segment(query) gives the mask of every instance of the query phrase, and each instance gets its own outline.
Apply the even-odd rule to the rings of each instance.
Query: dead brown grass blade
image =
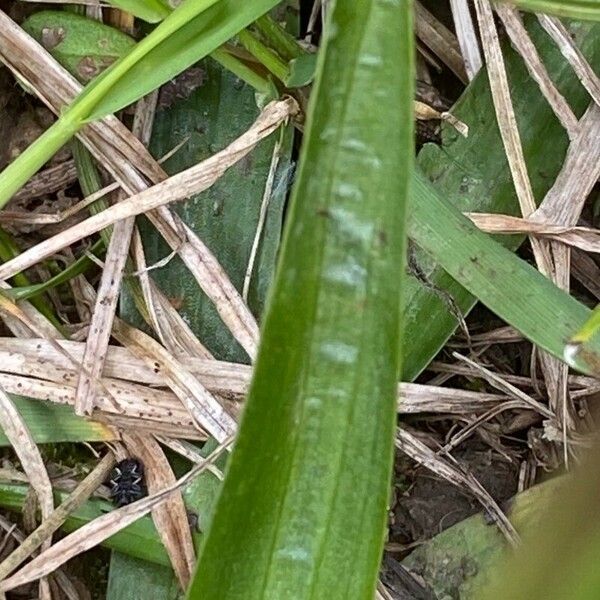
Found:
[[[112,326],[119,296],[121,281],[127,258],[131,237],[135,223],[133,219],[126,219],[115,223],[104,263],[104,267],[90,324],[90,330],[82,363],[83,370],[79,376],[74,409],[76,414],[82,416],[90,416],[93,411],[97,388],[97,382],[101,375],[104,364],[104,360],[111,335]]]
[[[535,220],[549,220],[565,226],[572,226],[577,223],[587,197],[600,176],[600,145],[598,141],[600,134],[600,107],[596,104],[592,104],[580,122],[580,133],[571,143],[563,166],[553,186],[546,196],[537,210],[531,217]],[[560,407],[560,421],[562,426],[564,455],[565,464],[568,464],[568,426],[575,421],[576,410],[567,390],[568,366],[555,360],[555,383],[547,382],[552,408],[556,411]],[[542,241],[552,260],[551,278],[558,287],[567,291],[570,289],[570,249],[561,243],[553,241]],[[554,397],[562,402],[553,404]]]
[[[185,366],[152,338],[146,334],[129,326],[119,319],[115,319],[114,328],[115,335],[120,342],[145,362],[148,367],[156,372],[161,372],[167,384],[173,391],[201,429],[208,432],[219,442],[233,435],[237,429],[237,424],[233,418],[219,402]]]
[[[182,427],[181,436],[194,428],[181,403],[173,393],[156,388],[170,386],[162,367],[157,369],[153,361],[151,365],[133,354],[131,349],[109,345],[107,353],[98,405],[98,409],[114,416],[119,415],[165,423],[171,422]],[[70,360],[44,339],[30,340],[0,337],[0,383],[35,398],[47,398],[55,402],[72,403],[77,372]],[[398,410],[400,414],[443,413],[460,415],[478,413],[505,401],[507,396],[412,383],[400,383],[398,395]],[[248,365],[203,359],[191,356],[179,356],[179,362],[212,393],[237,404],[227,403],[228,410],[235,413],[234,408],[246,395],[253,371]],[[81,359],[84,345],[80,342],[60,341],[60,347],[76,361]],[[110,392],[110,398],[105,395],[104,388]]]
[[[575,137],[579,130],[579,122],[566,101],[552,81],[523,23],[519,13],[513,6],[497,3],[495,8],[504,25],[514,47],[523,58],[530,74],[539,86],[541,91],[571,139]]]
[[[52,486],[41,455],[37,446],[20,414],[16,409],[8,394],[0,386],[0,426],[5,434],[19,459],[31,486],[35,493],[39,504],[43,523],[49,518],[54,509],[54,504]],[[44,579],[40,583],[40,597],[44,600],[51,600],[51,594],[48,581]],[[52,543],[51,536],[42,542],[42,550],[50,548]]]
[[[174,571],[182,589],[186,590],[189,584],[195,566],[196,558],[186,510],[180,489],[173,493],[162,503],[152,508],[152,517],[159,535],[168,554]],[[123,440],[130,453],[140,458],[145,465],[146,479],[150,494],[154,494],[170,486],[176,485],[176,479],[168,460],[158,442],[150,436],[130,433],[123,435]]]
[[[464,63],[465,70],[469,80],[472,80],[483,65],[479,44],[475,30],[469,6],[468,0],[450,0],[454,24]]]
[[[512,103],[507,75],[491,6],[489,0],[475,0],[483,47],[488,69],[491,90],[498,123],[522,214],[525,218],[531,216],[536,211],[536,204],[526,166],[518,128]],[[565,368],[561,361],[543,352],[539,352],[540,362],[548,393],[550,406],[555,412],[561,406],[559,415],[565,435],[564,443],[565,451],[565,462],[567,459],[567,444],[566,431],[573,423],[573,411],[568,399]],[[548,246],[532,236],[530,240],[538,269],[546,276],[552,278],[554,274],[552,257]]]
[[[444,25],[419,2],[414,2],[415,18],[415,27],[417,35],[430,49],[436,56],[448,66],[463,83],[467,83],[468,79],[457,39],[451,31],[447,29]]]
[[[115,315],[123,276],[128,256],[131,239],[135,225],[135,218],[118,221],[113,228],[111,238],[106,253],[102,275],[98,288],[95,306],[91,317],[90,330],[82,363],[83,369],[78,381],[75,404],[75,414],[82,416],[89,416],[93,413],[97,381],[101,375]],[[148,145],[150,138],[159,91],[155,91],[137,103],[134,119],[133,132],[144,145]]]
[[[111,395],[106,392],[100,392],[97,397],[97,407],[94,413],[94,420],[107,425],[106,438],[119,439],[120,435],[113,427],[129,428],[177,437],[181,436],[191,439],[207,439],[208,433],[200,430],[176,396],[172,393],[130,383],[103,378],[102,383]],[[0,373],[0,385],[9,393],[18,394],[34,399],[44,400],[59,404],[73,406],[75,398],[75,385],[15,375]]]
[[[576,45],[568,31],[561,21],[557,18],[548,15],[540,14],[537,17],[541,25],[555,42],[565,58],[571,65],[582,83],[596,104],[600,106],[600,79],[589,64],[582,53]]]
[[[0,591],[4,592],[34,580],[44,577],[75,556],[95,546],[150,512],[153,508],[162,503],[173,493],[181,489],[187,485],[217,459],[224,450],[230,446],[232,440],[228,439],[218,446],[206,459],[203,463],[195,466],[174,484],[159,492],[97,518],[56,543],[49,549],[39,555],[19,571],[0,583]]]
[[[47,339],[57,339],[62,337],[56,328],[28,302],[21,302],[17,305],[10,299],[6,296],[2,294],[2,290],[10,289],[10,285],[4,282],[0,282],[0,317],[15,336],[26,338],[37,337],[43,337]]]
[[[514,398],[520,402],[521,406],[534,410],[548,419],[555,420],[555,416],[553,412],[524,392],[508,382],[501,376],[493,372],[474,361],[453,351],[453,357],[468,365],[493,387],[501,391],[508,396]]]
[[[68,160],[60,164],[48,167],[34,176],[18,193],[13,196],[12,202],[22,202],[34,199],[45,194],[53,193],[64,189],[73,183],[77,180],[77,171],[73,160]]]
[[[570,145],[562,168],[553,185],[538,208],[532,216],[533,220],[552,222],[565,226],[575,226],[581,214],[585,202],[593,187],[600,176],[600,145],[598,141],[600,137],[600,106],[592,104],[581,119],[579,134]]]
[[[457,466],[452,464],[438,456],[421,441],[404,429],[398,427],[396,435],[396,448],[405,453],[416,462],[450,483],[458,487],[469,491],[495,519],[500,529],[512,544],[518,544],[519,536],[510,522],[495,501],[470,472],[465,472]]]
[[[29,557],[41,546],[43,542],[51,538],[52,534],[58,530],[71,513],[84,503],[99,486],[104,482],[116,462],[112,453],[108,453],[67,498],[49,515],[47,519],[20,544],[0,565],[0,581],[4,579],[25,560]]]
[[[212,355],[197,338],[189,326],[174,308],[166,297],[150,277],[139,232],[136,228],[133,234],[132,243],[133,255],[137,271],[135,275],[139,280],[145,304],[144,308],[148,313],[143,317],[153,328],[162,344],[172,353],[176,355],[181,353],[202,358],[212,358]]]
[[[600,230],[586,227],[568,226],[536,221],[531,218],[527,219],[506,215],[486,213],[465,213],[478,228],[488,233],[497,234],[522,234],[533,235],[552,240],[571,247],[578,248],[587,252],[600,253]]]

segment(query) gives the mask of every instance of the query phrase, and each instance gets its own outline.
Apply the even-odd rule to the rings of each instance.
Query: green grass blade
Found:
[[[454,207],[439,196],[433,187],[421,176],[417,175],[413,183],[410,235],[412,239],[465,288],[495,313],[526,336],[529,340],[562,360],[566,342],[572,338],[590,316],[591,311],[567,293],[561,290],[533,267],[480,231]],[[600,352],[600,340],[596,340],[595,350]]]
[[[144,560],[150,561],[159,565],[170,566],[169,559],[151,518],[147,516],[140,519],[106,540],[102,545]],[[93,520],[114,509],[113,503],[98,499],[91,499],[81,506],[75,512],[71,513],[61,529],[67,532],[72,532]],[[29,486],[3,483],[0,482],[0,505],[10,510],[22,512],[29,493]],[[68,492],[55,492],[55,500],[57,505],[67,498]]]
[[[462,211],[519,214],[518,204],[497,123],[486,72],[482,71],[468,87],[452,111],[460,119],[469,125],[469,137],[464,138],[451,128],[445,128],[443,146],[429,144],[422,149],[417,160],[420,169],[434,185],[436,192]],[[527,165],[535,197],[540,201],[552,185],[562,166],[569,141],[566,133],[525,68],[522,59],[506,44],[504,54],[511,85],[511,90]],[[431,361],[457,327],[457,321],[440,295],[411,277],[406,280],[405,329],[403,359],[403,381],[413,380]],[[525,21],[529,32],[553,80],[576,114],[581,116],[589,104],[589,96],[556,45],[531,15],[526,15]],[[418,254],[419,266],[434,286],[450,295],[465,316],[477,301],[454,279],[429,259]],[[581,23],[574,26],[573,31],[579,46],[594,69],[600,69],[600,24]],[[523,239],[515,236],[500,236],[500,242],[515,250]]]
[[[10,395],[17,409],[23,418],[35,442],[39,444],[51,443],[107,441],[116,439],[110,428],[101,423],[85,419],[75,415],[71,407]],[[0,429],[0,446],[10,446],[9,440]]]
[[[170,14],[172,10],[169,4],[166,0],[108,0],[108,2],[118,8],[131,13],[137,17],[150,23],[155,23],[164,19]]]
[[[597,0],[502,0],[514,4],[517,8],[538,13],[544,13],[561,17],[566,17],[579,20],[589,20],[600,21],[600,2]]]
[[[62,114],[58,121],[41,136],[0,174],[0,210],[14,194],[87,122],[100,118],[117,111],[132,103],[167,81],[217,48],[253,21],[277,4],[279,0],[248,0],[242,3],[232,0],[187,0],[174,11],[153,31],[120,60],[91,82]]]
[[[404,251],[404,207],[412,161],[412,95],[413,91],[411,3],[371,0],[358,3],[337,2],[334,6],[312,100],[298,178],[293,194],[279,268],[263,329],[261,345],[246,410],[219,501],[188,597],[225,600],[233,598],[372,598],[382,548],[392,454],[400,324],[400,297]]]
[[[217,48],[277,4],[279,0],[247,0],[242,3],[232,0],[186,0],[149,35],[140,42],[133,51],[107,71],[84,92],[95,98],[101,89],[102,95],[87,118],[94,120],[115,112],[130,104],[173,77]]]

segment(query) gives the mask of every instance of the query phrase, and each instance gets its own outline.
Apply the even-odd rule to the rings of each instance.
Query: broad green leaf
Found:
[[[106,600],[147,600],[151,599],[164,600],[178,600],[181,595],[181,591],[170,567],[157,565],[119,552],[113,551],[111,555],[108,584],[106,594]]]
[[[248,0],[240,4],[234,0],[186,0],[130,52],[91,82],[73,102],[65,109],[56,123],[52,126],[0,174],[0,209],[6,204],[15,192],[88,122],[103,117],[128,105],[164,83],[217,48],[253,21],[277,4],[277,0]]]
[[[177,9],[136,46],[132,52],[89,86],[82,96],[82,101],[93,103],[92,111],[87,116],[87,120],[94,120],[115,112],[140,98],[167,81],[217,48],[277,4],[279,0],[247,0],[242,3],[232,0],[185,0]],[[97,99],[99,90],[102,96]]]
[[[166,18],[172,10],[171,6],[167,0],[108,0],[109,3],[150,23],[156,23]]]
[[[408,192],[413,150],[412,94],[413,90],[411,2],[367,0],[359,3],[336,2],[332,5],[301,153],[299,175],[293,191],[277,275],[264,324],[255,373],[235,449],[188,597],[205,599],[372,598],[382,549],[391,469],[400,326],[400,296],[404,255],[404,207]]]
[[[74,414],[71,407],[10,395],[17,409],[23,418],[29,431],[36,443],[41,444],[47,443],[109,441],[116,439],[110,428],[101,423],[79,417]],[[9,446],[10,444],[3,431],[0,430],[0,446]]]
[[[290,60],[290,73],[285,82],[286,86],[291,88],[296,87],[301,87],[309,84],[313,80],[316,68],[317,56],[316,54],[306,54]]]
[[[176,173],[208,157],[246,130],[258,114],[253,90],[208,58],[201,64],[203,84],[186,98],[175,99],[174,104],[157,111],[151,148],[155,156],[160,156],[187,139],[185,144],[164,166],[169,173]],[[242,161],[233,167],[209,190],[173,207],[216,256],[236,287],[241,291],[255,236],[277,135],[262,142]],[[213,303],[207,299],[181,260],[177,256],[164,268],[152,271],[153,279],[172,297],[180,312],[200,339],[221,359],[239,361],[248,359],[218,315]],[[288,127],[281,146],[279,162],[249,289],[250,306],[255,314],[261,314],[274,270],[282,223],[290,165],[292,128]],[[145,219],[139,221],[147,259],[150,265],[168,255],[170,250],[156,230]]]
[[[489,583],[494,571],[508,549],[506,539],[497,527],[487,521],[484,514],[480,513],[461,521],[415,548],[408,557],[402,561],[402,567],[420,575],[438,598],[459,598],[463,600],[481,600],[483,591]],[[555,497],[569,487],[571,479],[567,477],[559,477],[535,486],[515,496],[510,502],[507,514],[511,522],[521,534],[523,530],[548,525],[545,517],[546,510]],[[507,600],[513,596],[503,596]]]
[[[574,19],[600,21],[600,2],[597,0],[502,0],[514,4],[517,8],[538,13],[544,13],[561,17],[568,17]]]
[[[523,544],[508,557],[504,564],[498,564],[499,569],[493,578],[494,582],[488,590],[478,596],[478,600],[565,600],[595,600],[600,597],[600,571],[597,564],[600,551],[600,499],[598,493],[600,486],[600,447],[596,444],[570,477],[569,484],[558,491],[535,524],[526,524],[523,536]]]
[[[482,71],[468,87],[452,111],[455,116],[469,125],[469,136],[465,139],[452,128],[443,128],[443,147],[427,144],[416,159],[420,169],[433,184],[439,195],[462,211],[518,214],[518,204],[497,123],[486,72]],[[476,299],[428,257],[417,251],[416,260],[431,284],[425,287],[412,276],[406,280],[405,330],[402,380],[411,381],[424,369],[443,346],[456,328],[457,322],[444,295],[432,289],[442,290],[451,297],[465,316],[474,305]],[[569,141],[567,135],[525,68],[523,60],[506,44],[504,53],[511,86],[511,91],[529,174],[536,199],[541,201],[561,169]],[[528,15],[524,22],[553,80],[579,117],[589,105],[589,96],[558,48],[537,23],[534,17]],[[573,36],[595,70],[600,70],[600,25],[570,24]],[[515,250],[523,238],[502,236],[500,242]]]
[[[23,29],[39,42],[75,77],[81,82],[87,83],[128,52],[136,44],[133,39],[116,29],[74,13],[63,11],[41,11],[30,16],[22,25]]]

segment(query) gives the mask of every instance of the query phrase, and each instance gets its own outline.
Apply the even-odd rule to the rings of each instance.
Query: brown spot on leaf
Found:
[[[112,64],[115,60],[115,57],[107,56],[87,56],[82,58],[77,65],[77,70],[78,78],[84,83],[88,82],[99,74]]]
[[[57,46],[65,39],[66,35],[66,30],[62,27],[46,27],[42,29],[41,36],[41,43],[47,50],[51,50]]]

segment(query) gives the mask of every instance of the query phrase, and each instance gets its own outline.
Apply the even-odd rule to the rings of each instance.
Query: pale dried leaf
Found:
[[[596,74],[588,62],[583,54],[576,45],[572,37],[567,29],[559,19],[549,15],[541,14],[537,16],[541,25],[555,42],[563,55],[573,68],[581,82],[597,105],[600,105],[600,79]]]
[[[453,33],[449,30],[428,11],[419,1],[414,2],[415,16],[415,29],[418,37],[430,48],[433,53],[449,67],[462,82],[467,83],[468,80],[458,42]]]
[[[154,507],[164,502],[170,495],[186,486],[220,456],[223,451],[230,446],[233,440],[229,439],[218,446],[206,459],[204,463],[195,466],[174,484],[157,493],[147,497],[95,519],[56,543],[49,549],[39,555],[19,571],[7,579],[0,583],[0,591],[4,592],[47,575],[75,556],[99,544],[150,512]]]
[[[157,530],[170,559],[171,564],[182,589],[187,589],[195,566],[196,558],[186,510],[180,490],[177,490],[162,503],[152,508],[152,517]],[[176,479],[168,460],[158,442],[150,436],[130,433],[123,435],[123,440],[131,455],[137,456],[145,466],[146,481],[149,493],[154,494],[167,487],[176,485]]]
[[[495,501],[470,472],[463,472],[458,466],[452,464],[438,456],[421,441],[404,429],[398,428],[396,434],[396,447],[418,463],[450,483],[458,487],[469,491],[495,519],[499,527],[509,541],[513,544],[518,544],[519,536],[510,522]]]
[[[600,253],[600,230],[591,228],[574,226],[566,226],[545,222],[535,221],[531,218],[527,219],[507,215],[484,213],[464,213],[480,230],[493,234],[520,234],[533,235],[549,239],[589,252]]]
[[[481,68],[483,63],[476,33],[469,7],[468,0],[450,0],[455,28],[464,63],[464,67],[469,80],[472,80]]]
[[[152,338],[139,330],[129,326],[119,319],[115,319],[114,327],[115,337],[146,363],[149,368],[162,371],[165,381],[177,396],[201,429],[208,432],[219,442],[233,435],[237,429],[236,422],[219,402],[184,365]]]
[[[91,319],[89,332],[82,364],[83,370],[79,378],[76,392],[75,413],[81,416],[89,416],[93,413],[97,381],[102,373],[107,348],[110,340],[112,325],[116,311],[123,275],[127,261],[130,243],[136,220],[131,218],[117,222],[113,227],[104,262],[104,266]],[[149,143],[159,91],[154,91],[137,103],[134,118],[133,133],[145,146]]]
[[[497,4],[495,8],[503,23],[514,47],[523,58],[529,73],[539,86],[541,91],[571,139],[575,137],[579,130],[579,122],[565,99],[558,90],[551,79],[539,55],[535,46],[531,40],[518,12],[515,8],[506,4]]]
[[[82,416],[90,416],[94,408],[97,389],[97,382],[102,373],[106,351],[111,335],[112,326],[119,297],[120,287],[135,221],[131,218],[119,221],[114,226],[104,262],[104,267],[90,324],[90,329],[82,364],[83,369],[78,380],[75,403],[75,414]]]

